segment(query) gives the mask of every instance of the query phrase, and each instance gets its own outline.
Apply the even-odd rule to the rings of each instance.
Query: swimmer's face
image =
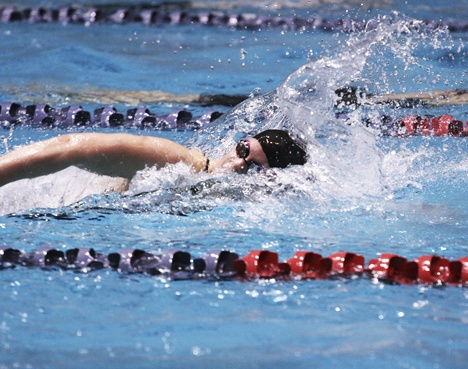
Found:
[[[234,171],[240,174],[245,174],[249,169],[252,164],[262,167],[269,168],[268,160],[259,142],[254,138],[243,140],[241,140],[236,147],[231,150],[220,159],[218,168],[224,171],[234,172]]]

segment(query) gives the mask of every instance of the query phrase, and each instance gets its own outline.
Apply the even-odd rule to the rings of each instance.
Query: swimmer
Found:
[[[210,159],[197,149],[189,149],[173,141],[153,136],[143,136],[121,133],[83,133],[67,134],[20,147],[0,157],[0,186],[20,179],[31,178],[54,173],[71,166],[75,166],[97,174],[125,178],[126,182],[121,191],[128,189],[128,184],[137,171],[153,166],[161,168],[168,164],[184,163],[192,167],[195,172],[229,172],[246,173],[252,165],[268,168],[278,167],[283,169],[289,165],[303,165],[306,161],[306,152],[285,130],[267,130],[251,138],[241,140],[235,147],[219,159]]]

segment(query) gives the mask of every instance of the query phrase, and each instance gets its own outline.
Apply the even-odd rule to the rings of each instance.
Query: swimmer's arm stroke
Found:
[[[206,169],[207,159],[202,152],[196,149],[190,150],[180,144],[162,138],[149,136],[140,136],[122,133],[111,134],[99,133],[77,133],[64,135],[18,148],[0,157],[0,186],[18,180],[26,178],[32,178],[57,172],[71,166],[75,166],[102,175],[131,179],[137,171],[153,166],[162,167],[168,164],[183,162],[193,167],[196,172]]]

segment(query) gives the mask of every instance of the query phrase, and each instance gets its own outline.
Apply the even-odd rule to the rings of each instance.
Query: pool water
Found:
[[[335,118],[334,89],[351,85],[375,94],[460,89],[468,89],[467,34],[420,28],[413,19],[466,19],[467,4],[446,5],[441,1],[349,2],[314,5],[299,1],[292,7],[257,6],[239,1],[235,12],[325,15],[339,19],[351,14],[361,19],[380,19],[378,29],[352,33],[267,29],[253,31],[188,25],[147,26],[140,24],[111,25],[0,23],[2,66],[0,76],[0,101],[16,101],[24,105],[46,101],[56,108],[79,103],[89,111],[103,105],[106,91],[159,90],[177,94],[251,94],[252,98],[234,109],[156,101],[144,104],[153,112],[161,115],[182,107],[196,114],[213,108],[227,114],[199,131],[128,131],[137,134],[157,135],[200,148],[216,157],[240,138],[270,127],[285,127],[295,132],[308,144],[309,162],[304,167],[250,172],[246,176],[193,174],[183,164],[156,170],[149,168],[136,176],[126,194],[93,195],[66,206],[41,206],[0,215],[0,243],[29,253],[44,244],[62,250],[89,246],[104,254],[131,247],[154,253],[177,248],[199,258],[212,249],[230,249],[242,256],[255,249],[274,251],[285,261],[299,250],[310,250],[326,256],[341,250],[362,254],[367,261],[387,251],[412,259],[430,253],[454,260],[468,255],[468,142],[466,138],[423,136],[402,138],[386,137],[360,124],[363,118],[386,114],[396,118],[413,113],[434,115],[449,114],[464,122],[468,121],[468,104],[393,108],[366,101],[355,107],[342,107],[350,118],[346,123]],[[468,291],[464,287],[390,284],[364,277],[317,280],[254,279],[250,280],[180,280],[106,270],[83,272],[20,267],[0,270],[0,368],[285,368],[465,368],[468,357]],[[64,174],[0,187],[0,197],[21,195],[36,204],[59,203],[64,189],[48,185]],[[61,134],[65,131],[22,127],[1,131],[8,148]],[[210,1],[205,5],[224,10],[232,2]],[[133,107],[117,100],[114,105],[122,112]],[[203,190],[193,196],[187,188],[202,184]],[[94,90],[103,97],[86,98]],[[32,6],[38,2],[22,1],[17,4]],[[98,128],[106,133],[122,129]],[[86,131],[97,128],[77,128],[72,131]]]

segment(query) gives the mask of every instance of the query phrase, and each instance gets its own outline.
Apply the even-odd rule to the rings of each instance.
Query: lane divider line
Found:
[[[59,268],[86,272],[105,268],[109,268],[124,273],[140,273],[153,276],[168,276],[174,279],[201,279],[206,278],[246,280],[259,279],[304,280],[320,280],[332,278],[346,278],[367,277],[389,283],[412,285],[416,284],[458,286],[468,286],[468,256],[453,260],[435,255],[423,255],[413,260],[391,253],[382,253],[378,258],[369,260],[366,267],[364,256],[355,253],[342,251],[334,253],[326,257],[311,251],[297,251],[288,261],[280,262],[278,253],[266,250],[253,250],[243,257],[229,250],[214,250],[199,258],[193,258],[189,252],[173,249],[166,250],[159,254],[153,254],[140,249],[130,248],[107,254],[97,252],[92,248],[76,248],[63,251],[47,246],[41,247],[34,251],[26,253],[8,246],[0,246],[0,270],[19,267]]]

